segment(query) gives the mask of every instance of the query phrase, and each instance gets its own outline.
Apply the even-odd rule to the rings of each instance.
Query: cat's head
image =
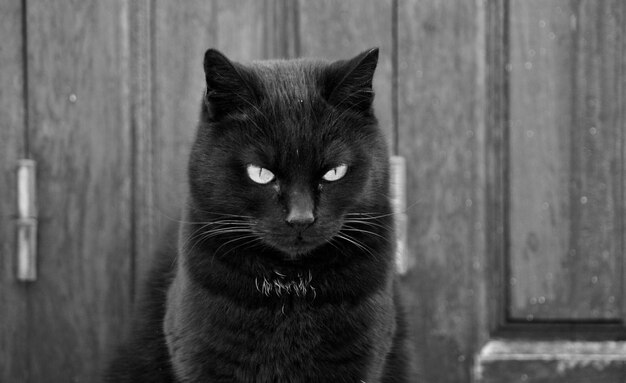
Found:
[[[233,62],[216,50],[207,50],[204,63],[207,86],[202,109],[201,120],[189,162],[190,204],[193,221],[210,222],[204,230],[214,239],[222,236],[232,242],[224,247],[222,251],[239,246],[263,245],[276,250],[290,258],[298,258],[324,246],[332,246],[334,241],[349,241],[351,237],[345,226],[359,214],[374,215],[388,213],[388,155],[385,140],[378,126],[372,107],[373,98],[372,81],[378,58],[378,49],[371,49],[351,59],[333,62],[306,60],[261,61],[246,65]]]

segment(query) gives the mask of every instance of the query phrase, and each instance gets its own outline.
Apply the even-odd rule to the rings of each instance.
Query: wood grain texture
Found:
[[[130,271],[133,278],[133,299],[137,295],[158,244],[156,240],[161,234],[157,232],[156,223],[154,171],[153,153],[155,148],[153,141],[154,127],[153,110],[153,62],[152,51],[153,47],[152,24],[153,9],[151,0],[136,0],[129,3],[129,51],[130,69],[128,81],[131,127],[132,133],[133,170],[132,177],[133,231],[133,257]]]
[[[264,0],[264,51],[264,58],[290,58],[299,57],[300,53],[299,16],[299,4],[297,0]]]
[[[486,292],[489,302],[487,306],[488,314],[487,326],[491,334],[496,333],[507,320],[506,306],[508,297],[507,291],[508,281],[507,271],[508,241],[507,235],[508,167],[509,160],[508,143],[508,117],[509,107],[508,74],[505,70],[509,60],[508,51],[508,0],[494,0],[486,3],[485,13],[486,53],[485,84],[486,88],[485,123],[485,168],[486,172],[485,187],[485,253],[487,257],[485,267],[490,273],[485,274]]]
[[[526,361],[522,360],[510,361],[500,361],[485,364],[482,370],[482,375],[480,379],[476,379],[476,383],[526,382],[531,383],[587,383],[591,382],[612,383],[623,383],[626,376],[626,363],[622,362],[600,361],[587,364],[573,364],[570,368],[567,361],[547,360],[536,360]],[[562,371],[563,366],[568,366],[567,371]],[[603,368],[597,368],[598,364]]]
[[[510,9],[510,237],[511,292],[509,313],[514,320],[620,320],[623,300],[624,212],[624,109],[626,104],[624,80],[624,3],[620,1],[523,1],[513,0]]]
[[[486,338],[483,328],[485,320],[484,286],[481,282],[484,278],[484,154],[485,150],[484,113],[485,11],[483,2],[405,1],[398,2],[398,64],[399,142],[400,154],[406,158],[408,174],[409,251],[416,264],[404,279],[411,285],[411,321],[417,334],[416,347],[419,351],[419,361],[425,382],[468,382],[474,353],[480,339]]]
[[[77,2],[66,0],[51,3],[33,0],[28,2],[27,15],[28,59],[28,127],[31,151],[38,165],[39,235],[39,280],[30,286],[28,326],[31,342],[29,347],[30,365],[28,382],[96,382],[111,347],[121,336],[120,324],[128,318],[131,294],[131,142],[128,89],[128,4],[124,1],[97,2],[93,1]]]
[[[538,383],[585,383],[589,382],[608,383],[614,383],[623,382],[626,377],[626,344],[622,342],[608,342],[526,341],[490,341],[483,349],[478,357],[474,375],[476,383],[521,382]]]
[[[205,50],[216,45],[216,19],[215,10],[217,6],[216,1],[186,1],[184,8],[177,3],[169,1],[153,1],[152,37],[153,44],[152,57],[152,147],[150,151],[153,175],[151,191],[154,199],[153,214],[156,227],[152,243],[156,242],[168,224],[175,224],[180,218],[180,211],[185,203],[187,188],[186,168],[189,151],[196,129],[204,86],[204,77],[202,63]],[[152,253],[144,259],[138,260],[137,271],[140,281],[151,264]]]
[[[384,131],[390,143],[396,139],[393,131],[392,104],[392,35],[392,2],[388,1],[366,0],[351,0],[345,1],[325,0],[323,1],[299,1],[299,52],[301,56],[318,57],[333,60],[350,58],[362,52],[373,47],[380,47],[379,60],[374,80],[375,99],[374,106],[381,127]]]
[[[28,378],[29,363],[28,359],[29,339],[26,324],[28,313],[28,285],[17,281],[16,276],[17,271],[16,226],[17,206],[16,187],[16,169],[18,158],[25,156],[26,146],[25,140],[24,77],[22,18],[22,1],[0,2],[0,35],[3,41],[0,50],[0,112],[0,314],[0,357],[1,361],[0,382],[26,382]]]

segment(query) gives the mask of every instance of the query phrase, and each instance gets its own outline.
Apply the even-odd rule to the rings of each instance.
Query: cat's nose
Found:
[[[314,210],[314,204],[312,196],[308,193],[295,191],[291,193],[290,198],[287,217],[286,216],[285,221],[288,225],[303,231],[315,221],[313,210]]]
[[[290,226],[297,228],[302,230],[311,225],[315,220],[312,210],[308,210],[292,209],[286,219],[286,223]]]

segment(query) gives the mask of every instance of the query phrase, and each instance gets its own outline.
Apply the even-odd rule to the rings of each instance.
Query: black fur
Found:
[[[204,62],[207,86],[197,135],[189,161],[189,198],[179,230],[178,248],[159,254],[161,265],[151,277],[132,336],[109,368],[109,382],[247,382],[270,383],[325,382],[412,382],[406,329],[393,266],[393,227],[388,188],[388,151],[372,109],[372,80],[379,52],[374,48],[350,60],[334,62],[303,60],[256,62],[246,66],[232,62],[216,50],[207,51]],[[276,178],[267,184],[256,184],[246,173],[249,164],[269,169]],[[323,174],[340,165],[348,165],[345,177],[335,181],[324,181]],[[293,212],[312,218],[314,222],[290,221]]]

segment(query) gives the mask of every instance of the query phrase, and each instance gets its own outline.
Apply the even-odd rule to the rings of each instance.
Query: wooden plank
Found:
[[[510,316],[517,320],[617,320],[621,318],[624,238],[622,225],[624,213],[623,163],[624,103],[623,64],[624,60],[623,1],[600,2],[561,0],[548,2],[513,0],[510,9],[510,119],[510,254],[511,276]]]
[[[129,2],[130,50],[130,66],[129,87],[131,128],[134,140],[132,148],[133,156],[133,228],[133,263],[131,267],[133,282],[133,299],[137,296],[138,286],[142,282],[148,266],[157,246],[155,239],[159,236],[156,227],[156,215],[154,190],[153,143],[154,126],[155,122],[153,118],[153,67],[152,4],[152,0],[137,0]]]
[[[508,162],[509,157],[508,146],[508,111],[509,107],[508,74],[505,70],[509,59],[507,50],[508,42],[508,0],[496,0],[487,2],[485,19],[486,47],[485,45],[486,56],[485,83],[486,87],[485,108],[485,167],[486,171],[485,188],[485,253],[487,257],[485,267],[489,272],[484,278],[486,293],[489,297],[487,325],[489,329],[490,335],[498,331],[502,324],[506,322],[506,307],[508,295],[507,263],[508,240],[506,236],[507,221],[508,181]]]
[[[273,25],[280,22],[271,18],[278,9],[277,0],[256,1],[252,0],[238,0],[234,1],[224,0],[216,0],[212,19],[215,33],[214,47],[220,50],[233,60],[243,62],[273,57],[279,53],[272,44],[269,36],[272,32],[270,25],[270,19]],[[204,49],[210,47],[205,45]]]
[[[432,0],[407,0],[398,2],[398,56],[399,148],[407,163],[409,233],[408,247],[416,265],[404,279],[410,284],[410,320],[417,334],[415,346],[419,353],[419,362],[424,382],[469,382],[474,351],[485,337],[485,322],[486,314],[484,293],[485,263],[484,201],[485,105],[485,41],[486,4],[482,2],[447,2]]]
[[[177,3],[169,1],[153,1],[153,21],[152,104],[152,147],[149,152],[152,159],[153,185],[149,190],[153,193],[154,205],[153,219],[156,221],[154,235],[145,242],[154,244],[168,225],[179,221],[180,210],[184,205],[187,187],[186,168],[190,145],[194,137],[204,85],[202,62],[204,51],[216,43],[216,28],[215,2],[199,1],[186,2],[184,7]],[[152,263],[153,250],[145,253],[144,258],[138,259],[137,272],[139,283]]]
[[[299,2],[292,0],[265,0],[264,35],[265,48],[264,51],[266,58],[291,58],[298,57],[300,53],[299,22]]]
[[[112,344],[121,337],[121,324],[128,318],[131,290],[131,141],[128,88],[128,3],[122,0],[105,2],[93,1],[78,2],[63,0],[52,3],[34,0],[27,2],[28,124],[31,152],[38,165],[39,237],[39,279],[30,286],[30,309],[27,321],[30,333],[30,361],[29,382],[97,381]]]
[[[322,1],[299,1],[299,7],[298,18],[299,54],[303,56],[317,57],[334,60],[351,58],[361,52],[373,47],[380,47],[379,61],[374,80],[374,89],[376,93],[374,105],[380,125],[385,132],[389,142],[395,141],[395,134],[393,130],[392,105],[392,57],[393,53],[392,34],[392,2],[386,1],[369,0],[365,1],[359,0],[340,1],[334,0]]]
[[[0,52],[0,108],[0,309],[2,316],[0,323],[0,357],[2,364],[0,371],[0,382],[27,382],[29,365],[27,355],[29,350],[27,329],[25,325],[28,311],[27,300],[28,285],[16,280],[16,223],[15,218],[17,213],[16,180],[16,168],[18,159],[26,155],[25,130],[24,94],[23,27],[22,1],[0,2],[0,34],[3,40]]]

